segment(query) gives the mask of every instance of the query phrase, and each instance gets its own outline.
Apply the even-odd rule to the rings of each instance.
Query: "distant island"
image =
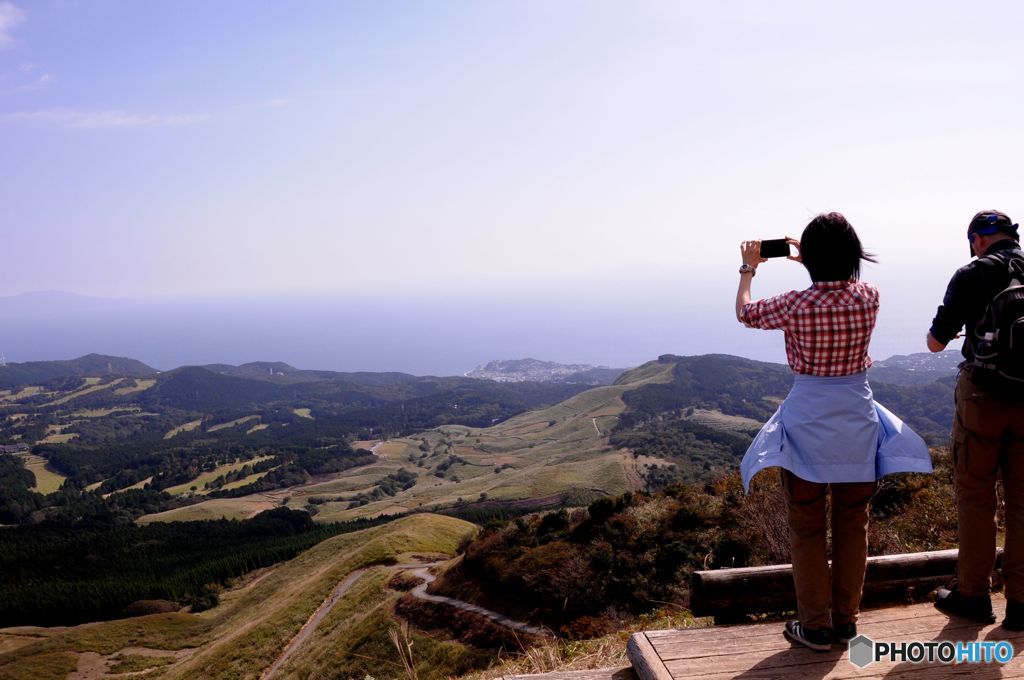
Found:
[[[881,361],[876,361],[870,370],[869,376],[874,381],[884,382],[901,385],[918,385],[927,384],[941,378],[948,378],[956,375],[958,365],[964,358],[959,350],[951,350],[935,353],[916,353],[908,355],[895,355]]]
[[[475,368],[465,374],[466,377],[490,380],[497,382],[540,382],[591,385],[595,386],[612,384],[626,369],[620,369],[582,364],[563,364],[529,358],[510,360],[496,360]]]

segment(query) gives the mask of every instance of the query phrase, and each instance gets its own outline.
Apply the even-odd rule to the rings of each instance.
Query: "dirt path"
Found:
[[[623,456],[623,467],[628,486],[631,491],[640,491],[646,489],[646,482],[641,474],[635,457],[630,449],[620,449]]]
[[[467,602],[444,596],[430,594],[426,592],[429,585],[436,580],[435,576],[429,572],[429,568],[443,563],[439,562],[424,565],[411,571],[416,576],[424,579],[424,583],[410,591],[413,596],[423,600],[445,604],[484,616],[498,624],[516,631],[535,636],[544,637],[553,637],[551,631],[514,620],[499,613]]]
[[[427,601],[443,603],[453,607],[485,616],[498,624],[519,632],[540,637],[554,637],[550,631],[514,620],[499,613],[470,603],[445,596],[434,595],[426,592],[427,587],[437,578],[428,570],[432,567],[444,564],[445,560],[423,564],[398,564],[391,567],[392,571],[407,570],[425,581],[410,592],[412,596]],[[285,663],[302,645],[341,598],[367,569],[363,568],[352,572],[336,586],[328,598],[324,601],[287,645],[274,663],[260,676],[262,680],[270,680]]]
[[[338,601],[367,569],[363,568],[353,571],[337,585],[330,595],[318,608],[291,641],[286,646],[278,658],[261,676],[261,680],[269,680],[288,659],[296,651],[327,615]]]
[[[594,428],[599,436],[603,436],[602,432],[601,431],[598,426],[596,417],[592,417],[592,421]]]

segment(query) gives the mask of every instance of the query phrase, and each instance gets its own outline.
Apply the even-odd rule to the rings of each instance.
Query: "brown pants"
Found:
[[[996,481],[998,474],[1002,473],[1005,503],[1006,531],[1003,561],[1003,575],[1008,599],[1024,603],[1024,403],[995,398],[973,382],[970,371],[961,371],[956,385],[956,412],[952,436],[955,489],[959,531],[958,588],[964,596],[988,595],[991,575],[994,566],[996,542]]]
[[[787,498],[793,570],[800,623],[806,628],[814,629],[849,623],[856,623],[863,589],[867,552],[868,507],[875,488],[875,482],[829,484],[808,482],[783,469],[783,487]],[[832,497],[832,535],[833,561],[830,569],[827,554],[827,510],[826,497],[830,490]]]

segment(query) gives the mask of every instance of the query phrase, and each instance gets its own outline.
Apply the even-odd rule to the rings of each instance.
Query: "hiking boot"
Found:
[[[954,615],[988,625],[996,621],[992,608],[990,595],[970,596],[964,596],[956,589],[939,588],[936,592],[935,608],[948,615]]]
[[[842,645],[848,645],[851,640],[857,636],[857,627],[855,623],[846,623],[833,626],[835,642]]]
[[[792,641],[799,643],[813,650],[821,652],[830,651],[833,640],[832,630],[829,628],[807,629],[798,621],[790,621],[785,624],[784,635]]]
[[[1015,632],[1024,631],[1024,603],[1007,599],[1005,617],[1001,624],[1003,628]]]

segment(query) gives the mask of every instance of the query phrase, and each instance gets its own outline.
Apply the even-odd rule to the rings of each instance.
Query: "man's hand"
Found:
[[[932,352],[939,352],[943,351],[946,347],[946,343],[942,343],[935,339],[929,331],[926,338],[927,348]]]

